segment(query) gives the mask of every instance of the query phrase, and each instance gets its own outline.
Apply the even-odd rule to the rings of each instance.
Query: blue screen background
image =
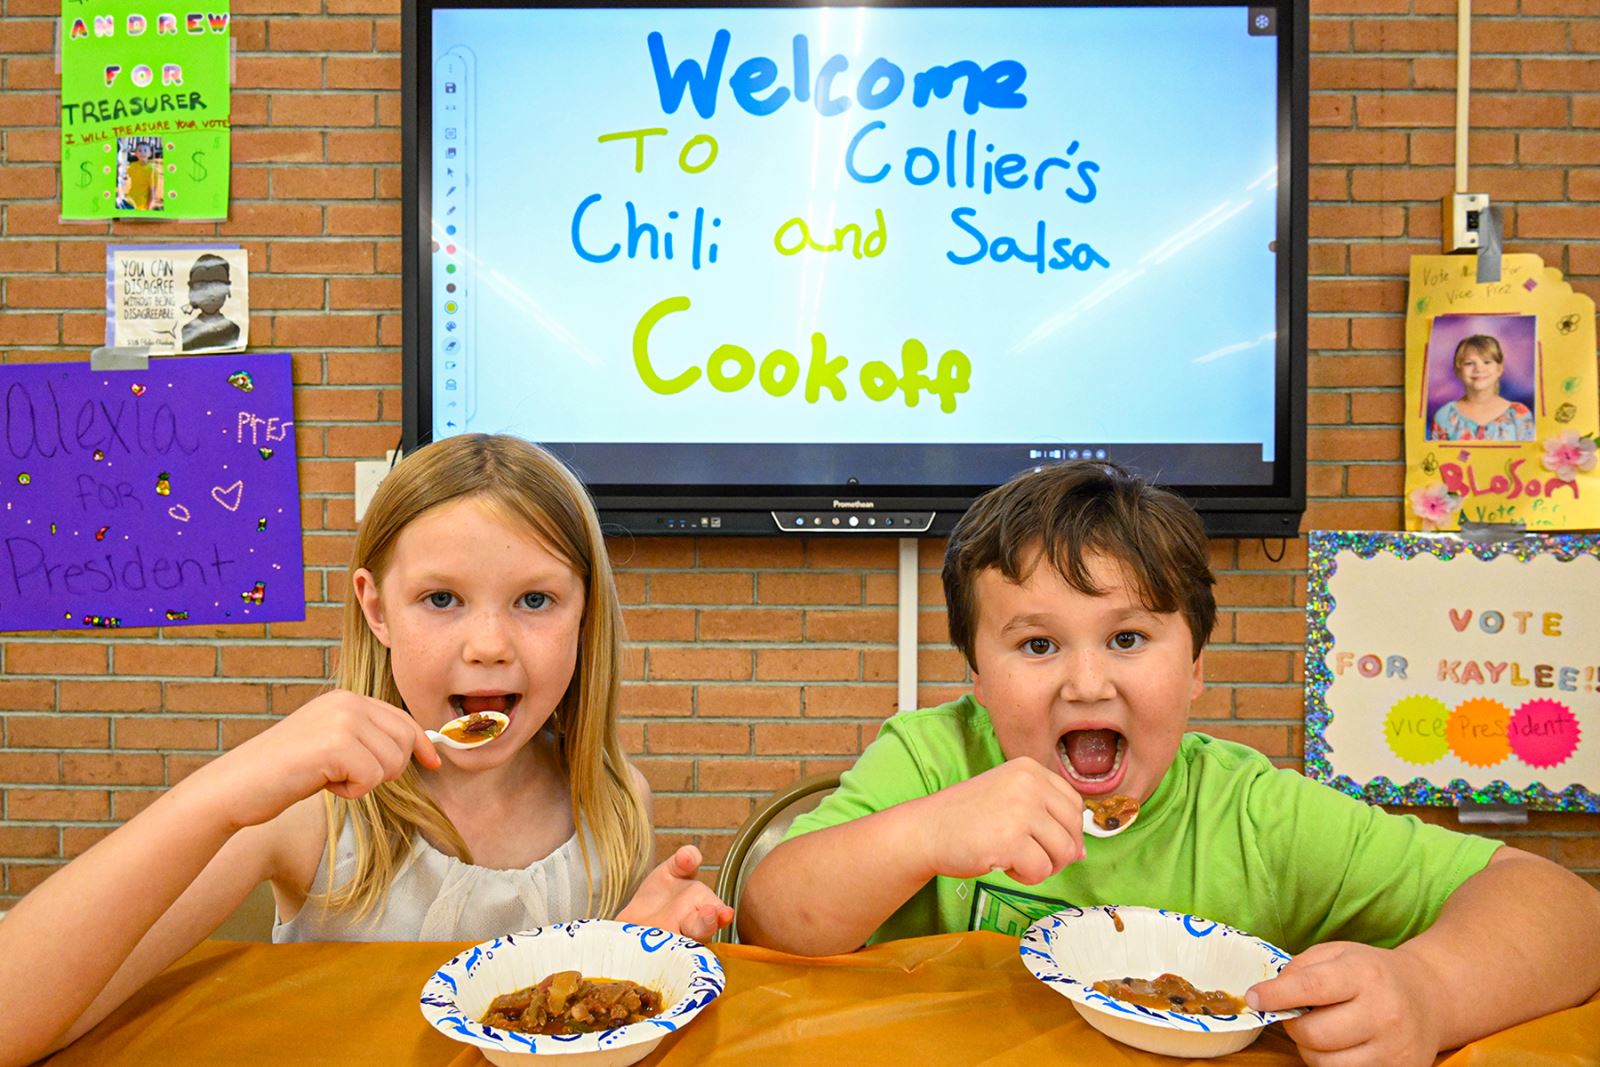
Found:
[[[434,12],[433,235],[459,269],[446,275],[442,250],[433,259],[435,405],[449,377],[463,407],[453,430],[513,431],[539,441],[945,443],[1044,441],[1259,443],[1270,460],[1274,428],[1277,38],[1248,35],[1243,9],[981,9],[454,10]],[[793,98],[766,117],[741,109],[728,85],[736,66],[755,55],[775,60],[778,86],[794,87],[793,38],[808,38],[811,79],[835,52],[849,60],[834,92],[851,97],[866,65],[883,56],[906,72],[906,90],[888,107],[829,115]],[[979,163],[1018,152],[1032,169],[1048,155],[1095,163],[1091,200],[1077,171],[1050,170],[1043,190],[911,185],[902,170],[907,150],[925,146],[942,160],[950,130],[961,146],[976,130]],[[927,345],[932,371],[947,348],[971,360],[969,385],[945,412],[937,395],[870,400],[858,379],[863,364],[880,359],[897,371],[907,337]],[[1024,108],[963,110],[961,92],[914,107],[910,79],[924,68],[961,61],[1022,63]],[[646,39],[659,30],[669,64],[707,63],[717,29],[732,35],[712,118],[700,116],[687,94],[675,113],[664,113]],[[962,207],[989,242],[1006,236],[1031,249],[1037,229],[1091,248],[1109,265],[1039,272],[1028,261],[952,263],[978,246],[950,217]],[[785,396],[769,396],[757,383],[723,393],[702,372],[713,349],[730,342],[750,350],[758,363],[775,347],[796,353],[802,382]],[[573,248],[573,215],[595,193],[579,231],[586,249],[626,240],[625,205],[673,234],[676,258],[585,261]],[[787,219],[802,217],[821,244],[846,222],[870,229],[881,210],[888,235],[881,256],[776,251],[773,236]],[[650,339],[651,366],[665,378],[699,365],[699,381],[669,396],[648,389],[635,366],[632,340],[641,315],[666,297],[688,297],[690,309],[661,319]],[[844,400],[803,398],[814,333],[824,334],[829,357],[847,357]],[[441,74],[447,67],[460,82],[462,164],[443,180]],[[679,150],[696,134],[716,138],[716,162],[698,174],[679,168]],[[691,219],[703,208],[717,262],[690,264]],[[646,139],[643,174],[634,172],[634,141],[599,142],[600,135],[652,127],[669,133]],[[893,168],[882,182],[855,181],[843,162],[852,137],[877,120],[856,150],[857,169]]]

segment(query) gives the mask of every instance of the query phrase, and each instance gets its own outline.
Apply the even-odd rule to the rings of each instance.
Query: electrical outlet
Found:
[[[1489,198],[1487,194],[1453,193],[1445,196],[1442,201],[1442,246],[1444,253],[1479,250],[1485,215],[1489,209]]]
[[[358,523],[363,519],[369,504],[380,483],[392,467],[396,458],[397,450],[389,450],[384,460],[356,461],[355,466],[355,518]]]

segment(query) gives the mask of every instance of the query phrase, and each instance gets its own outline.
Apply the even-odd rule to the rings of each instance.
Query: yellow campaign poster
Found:
[[[1406,529],[1428,531],[1458,529],[1462,520],[1486,523],[1521,523],[1531,530],[1583,530],[1600,528],[1600,471],[1597,467],[1596,438],[1600,431],[1600,387],[1597,383],[1595,305],[1534,254],[1506,254],[1498,282],[1477,282],[1477,256],[1418,256],[1412,257],[1406,331]]]

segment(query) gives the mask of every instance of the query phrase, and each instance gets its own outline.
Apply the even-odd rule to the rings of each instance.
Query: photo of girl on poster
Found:
[[[1436,441],[1532,441],[1535,436],[1534,409],[1535,377],[1535,316],[1508,315],[1441,315],[1434,319],[1427,364],[1428,439]]]

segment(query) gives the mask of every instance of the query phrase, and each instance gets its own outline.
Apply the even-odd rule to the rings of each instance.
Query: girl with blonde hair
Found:
[[[1500,342],[1492,335],[1474,334],[1457,343],[1453,359],[1453,369],[1463,388],[1463,396],[1442,405],[1434,415],[1428,436],[1430,440],[1459,441],[1531,441],[1536,437],[1534,417],[1528,406],[1501,395],[1505,356]]]
[[[689,845],[644,876],[651,849],[647,786],[624,758],[616,733],[622,619],[598,523],[584,488],[558,460],[512,437],[466,435],[425,447],[398,465],[379,487],[355,541],[336,687],[186,778],[144,811],[27,895],[0,924],[0,984],[9,994],[0,1022],[0,1064],[25,1064],[74,1040],[213,930],[263,881],[270,882],[278,909],[273,940],[474,940],[584,916],[613,916],[709,939],[733,914],[695,876],[701,856]],[[463,714],[496,710],[510,719],[500,736],[468,750],[436,749],[425,733]]]

